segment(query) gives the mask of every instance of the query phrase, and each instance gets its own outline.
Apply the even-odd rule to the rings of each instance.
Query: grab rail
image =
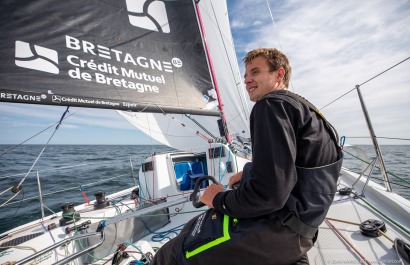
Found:
[[[68,238],[64,240],[54,244],[26,258],[15,263],[15,265],[21,265],[27,263],[27,262],[36,258],[54,249],[63,245],[68,244],[72,241],[86,238],[97,235],[101,235],[101,240],[95,244],[78,252],[63,259],[54,263],[60,265],[65,264],[86,253],[96,248],[102,244],[106,238],[102,230],[101,232],[89,233]]]

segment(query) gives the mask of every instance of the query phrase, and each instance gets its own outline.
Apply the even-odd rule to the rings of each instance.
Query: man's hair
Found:
[[[275,48],[259,48],[251,51],[247,53],[247,54],[243,59],[245,65],[249,64],[253,59],[259,56],[263,56],[267,59],[267,63],[271,72],[275,71],[282,67],[285,71],[285,74],[283,80],[285,86],[288,87],[289,85],[290,80],[291,76],[291,67],[289,63],[288,59],[285,54]]]

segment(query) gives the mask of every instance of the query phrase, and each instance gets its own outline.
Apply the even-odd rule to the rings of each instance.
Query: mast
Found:
[[[222,101],[219,90],[211,57],[210,58],[210,53],[206,39],[205,32],[199,7],[199,1],[201,0],[195,0],[195,6],[201,31],[201,32],[203,38],[205,49],[211,73],[211,75],[215,88],[218,100],[219,107],[221,114],[222,124],[223,128],[225,131],[225,137],[228,143],[232,142],[231,141],[231,139],[227,126],[226,119],[223,106]]]

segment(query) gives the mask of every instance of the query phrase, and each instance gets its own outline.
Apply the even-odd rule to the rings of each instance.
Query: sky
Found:
[[[384,137],[406,139],[410,139],[410,68],[410,59],[371,81],[366,81],[389,68],[410,57],[410,2],[402,0],[384,1],[370,0],[320,1],[227,0],[232,32],[240,68],[243,73],[243,65],[241,60],[249,50],[260,47],[275,47],[283,51],[288,57],[292,66],[292,78],[290,90],[305,97],[319,108],[338,131],[340,136],[346,136],[346,144],[371,144],[368,131],[355,87],[359,84],[379,144],[410,144],[410,140],[400,140],[384,139]],[[138,131],[116,112],[112,110],[77,108],[71,107],[67,118],[53,136],[49,144],[157,144],[153,140]],[[46,144],[54,132],[55,123],[59,121],[66,108],[59,106],[46,106],[0,102],[0,144]],[[35,135],[51,126],[46,132],[29,139]]]

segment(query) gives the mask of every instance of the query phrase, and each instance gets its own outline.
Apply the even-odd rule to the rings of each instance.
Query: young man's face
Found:
[[[254,58],[251,62],[246,65],[245,76],[244,75],[246,87],[250,100],[254,102],[260,99],[267,94],[273,91],[285,88],[282,82],[284,74],[284,69],[280,68],[273,72],[269,72],[269,67],[267,63],[266,58],[262,56],[257,56],[259,57]]]

